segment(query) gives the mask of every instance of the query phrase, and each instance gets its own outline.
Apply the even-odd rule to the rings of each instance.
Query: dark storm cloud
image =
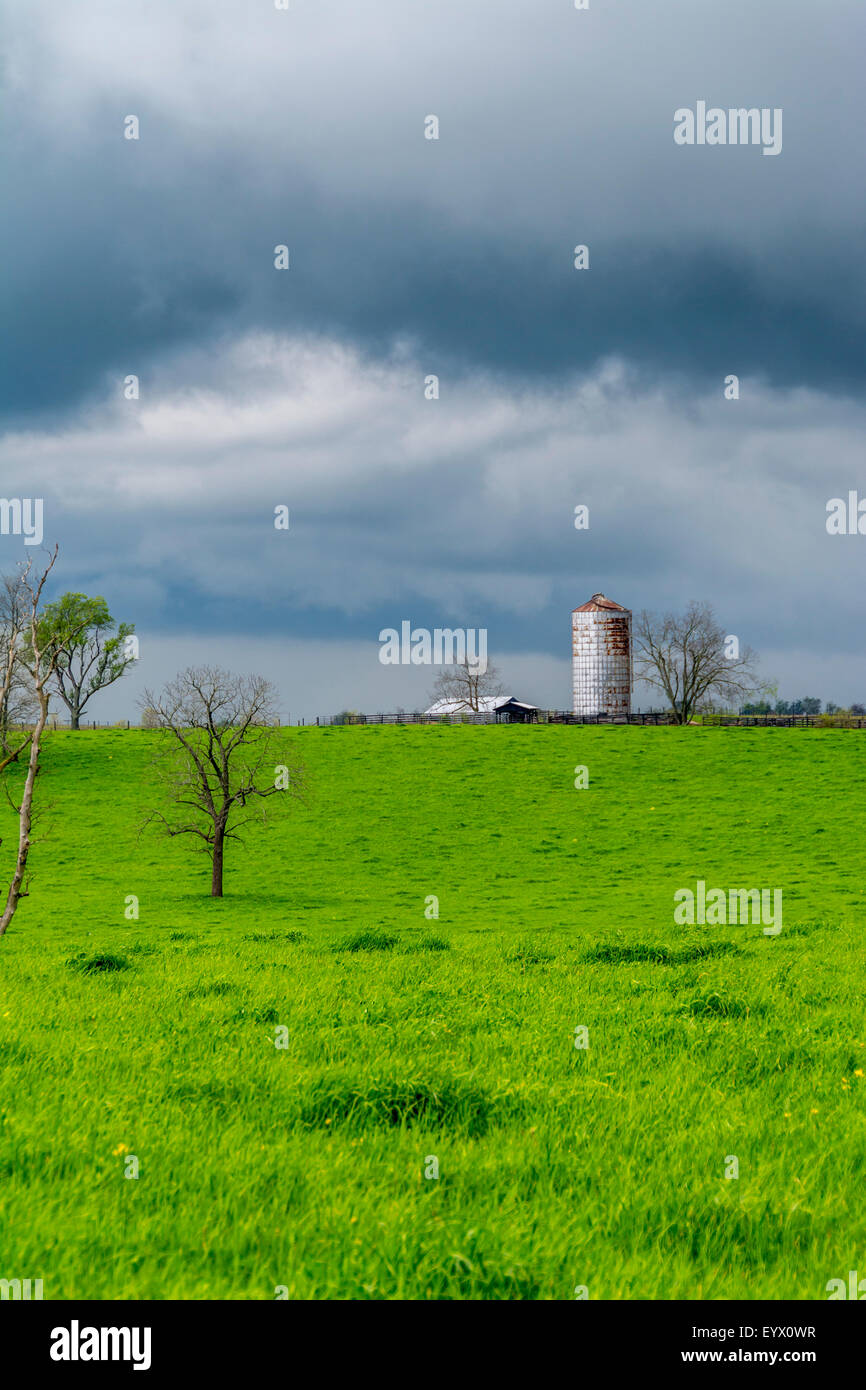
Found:
[[[43,4],[13,22],[6,185],[14,191],[7,216],[2,408],[11,421],[67,411],[129,372],[146,373],[168,350],[255,328],[329,333],[379,355],[407,337],[445,378],[481,365],[528,378],[564,377],[615,352],[651,375],[675,373],[700,386],[729,371],[846,392],[863,385],[866,284],[862,187],[851,176],[860,159],[860,129],[854,99],[840,82],[862,23],[849,5],[831,6],[824,33],[832,61],[810,65],[796,34],[816,19],[811,3],[763,8],[601,3],[585,16],[542,2],[532,19],[515,3],[438,7],[368,6],[365,25],[348,5],[331,4],[281,18],[235,4],[157,4],[121,23],[109,7],[92,0],[70,18]],[[672,141],[673,111],[703,94],[713,100],[785,107],[784,152],[771,160],[754,148],[678,149]],[[288,243],[293,267],[283,276],[273,270],[273,246]],[[442,117],[440,141],[423,140],[423,118],[429,109]],[[139,143],[122,139],[122,118],[130,110],[142,121]],[[573,270],[572,246],[590,245],[591,270]],[[353,50],[353,25],[366,42]]]
[[[217,169],[188,178],[182,205],[172,190],[139,201],[116,189],[108,216],[93,223],[87,215],[106,201],[104,191],[80,184],[38,206],[18,204],[12,236],[32,241],[22,274],[7,282],[2,311],[6,330],[0,406],[10,417],[61,410],[100,395],[107,376],[145,375],[156,359],[176,346],[253,328],[325,332],[349,339],[368,352],[386,355],[397,337],[408,336],[445,379],[480,365],[537,379],[565,376],[612,354],[625,355],[649,377],[675,372],[703,387],[732,370],[784,386],[804,381],[835,391],[856,390],[865,377],[863,242],[823,240],[820,266],[806,268],[786,247],[768,248],[768,259],[789,260],[787,273],[767,274],[761,260],[709,240],[690,245],[648,244],[646,236],[592,242],[590,272],[575,272],[565,235],[555,258],[544,245],[498,245],[419,208],[384,208],[322,198],[305,184],[292,215],[260,201],[253,210],[241,180]],[[292,268],[283,279],[271,268],[277,235],[290,243]],[[214,189],[232,188],[232,204],[214,202]],[[62,254],[52,254],[58,226],[63,226]],[[189,218],[194,206],[204,224]]]

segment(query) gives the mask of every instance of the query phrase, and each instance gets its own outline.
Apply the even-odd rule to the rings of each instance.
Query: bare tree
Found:
[[[28,631],[26,592],[19,575],[0,577],[0,745],[4,754],[9,753],[12,729],[34,721],[38,706],[29,676],[22,660],[22,645]],[[18,738],[15,759],[29,740],[29,733],[23,744]]]
[[[213,667],[185,669],[158,694],[146,689],[140,703],[170,739],[156,754],[163,781],[177,810],[170,817],[154,810],[145,823],[159,822],[168,836],[192,835],[200,839],[212,862],[211,897],[222,897],[226,840],[240,840],[239,830],[254,819],[266,824],[266,800],[277,796],[276,804],[287,810],[291,798],[303,800],[306,788],[303,765],[292,758],[277,720],[274,687],[260,675],[240,676]]]
[[[442,670],[435,681],[431,697],[431,703],[441,700],[450,701],[454,706],[455,711],[479,711],[484,699],[504,694],[498,669],[491,664],[483,668],[467,660]]]
[[[27,671],[37,706],[36,722],[32,731],[27,733],[20,746],[13,754],[8,752],[0,764],[1,773],[29,743],[30,750],[21,802],[17,809],[19,821],[19,839],[15,865],[0,923],[0,938],[4,934],[26,889],[24,882],[31,841],[34,784],[38,773],[42,739],[49,713],[49,684],[54,676],[62,645],[75,635],[75,629],[59,626],[47,637],[42,629],[40,607],[44,587],[57,558],[58,550],[56,544],[47,565],[38,577],[32,577],[32,560],[22,566],[20,578],[19,611],[26,616],[7,652],[0,693],[0,701],[7,692],[15,664],[20,661]]]
[[[679,724],[688,724],[696,712],[709,706],[714,697],[728,704],[738,703],[764,688],[755,672],[756,654],[750,647],[740,648],[735,638],[728,640],[723,628],[719,625],[709,604],[692,601],[683,614],[666,614],[660,617],[643,611],[638,615],[634,637],[634,669],[636,679],[664,693]]]

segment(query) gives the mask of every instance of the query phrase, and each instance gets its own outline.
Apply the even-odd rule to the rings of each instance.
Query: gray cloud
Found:
[[[4,286],[2,492],[45,496],[47,536],[62,543],[61,587],[101,592],[170,660],[182,646],[235,665],[256,652],[288,678],[286,699],[328,707],[362,703],[339,681],[354,672],[365,700],[383,708],[400,700],[375,658],[378,629],[400,623],[487,626],[494,658],[511,663],[527,699],[564,703],[569,609],[599,587],[635,609],[712,598],[725,625],[764,652],[766,673],[841,701],[864,694],[859,642],[863,564],[859,538],[826,536],[824,505],[862,480],[866,193],[860,177],[859,63],[865,24],[860,1],[837,0],[820,20],[807,0],[736,0],[718,9],[689,0],[596,2],[583,14],[563,0],[441,1],[433,8],[398,0],[295,0],[288,14],[234,0],[160,0],[132,9],[101,0],[66,7],[40,0],[8,14],[3,76],[11,187]],[[697,101],[784,108],[784,152],[773,160],[750,148],[677,148],[672,113]],[[310,659],[305,697],[280,652]],[[141,376],[142,400],[125,403],[119,385],[129,372]],[[730,371],[741,376],[741,400],[725,402],[721,384]],[[275,504],[291,506],[291,533],[273,532]],[[572,269],[572,246],[590,245],[591,270]],[[575,503],[591,506],[591,530],[573,531]],[[292,270],[274,271],[273,247],[290,245]],[[123,117],[140,116],[141,141],[122,139]],[[426,374],[441,377],[441,400],[423,400]],[[426,114],[440,116],[441,140],[423,140]],[[9,536],[0,540],[4,570],[19,554]],[[130,681],[103,701],[129,701]]]

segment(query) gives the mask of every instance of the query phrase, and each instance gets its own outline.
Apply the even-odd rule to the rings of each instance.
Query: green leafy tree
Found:
[[[68,593],[44,608],[40,625],[42,643],[51,642],[59,649],[53,679],[55,689],[69,710],[72,729],[78,729],[83,710],[93,695],[118,680],[136,659],[126,640],[134,634],[134,625],[126,623],[115,624],[104,598],[77,593]]]

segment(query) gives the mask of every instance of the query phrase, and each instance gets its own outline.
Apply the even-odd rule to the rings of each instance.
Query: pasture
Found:
[[[207,859],[138,827],[156,797],[149,764],[155,735],[140,731],[54,732],[46,741],[30,888],[0,949],[0,1277],[43,1278],[45,1298],[272,1299],[279,1287],[293,1299],[572,1299],[581,1285],[592,1299],[826,1298],[826,1282],[866,1266],[866,1039],[863,905],[866,880],[866,736],[861,731],[604,727],[395,727],[286,730],[309,770],[310,804],[226,854],[226,898],[211,900]],[[757,926],[674,926],[673,893],[698,881],[783,889],[784,930],[772,939]],[[7,805],[0,812],[4,894],[18,826]],[[589,767],[589,789],[575,790],[575,766]],[[139,920],[124,917],[128,896],[138,898]],[[588,1048],[575,1048],[576,1028],[587,1028]]]

